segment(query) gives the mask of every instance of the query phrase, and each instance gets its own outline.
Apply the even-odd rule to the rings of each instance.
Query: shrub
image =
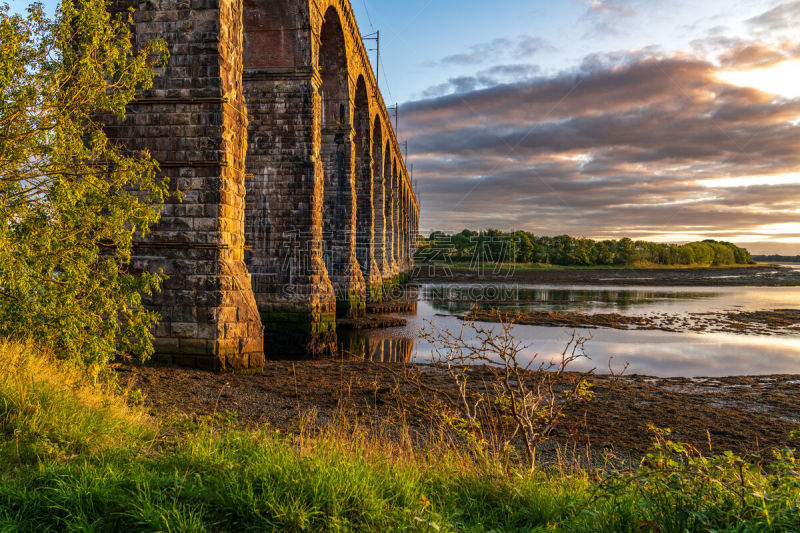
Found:
[[[152,352],[149,329],[158,317],[141,306],[141,294],[157,290],[163,277],[156,274],[134,275],[127,271],[134,235],[145,231],[158,220],[167,189],[167,181],[158,177],[156,162],[146,153],[130,153],[111,143],[104,133],[100,119],[106,115],[121,119],[138,89],[152,86],[153,67],[166,60],[165,42],[155,40],[138,51],[133,50],[128,16],[109,16],[104,0],[63,0],[53,21],[45,15],[41,4],[32,4],[26,16],[9,14],[8,6],[0,7],[0,123],[0,335],[21,338],[32,337],[58,355],[90,363],[102,363],[121,350],[145,357]]]

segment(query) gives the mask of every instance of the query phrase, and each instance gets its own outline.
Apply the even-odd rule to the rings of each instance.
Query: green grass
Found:
[[[120,443],[135,442],[153,438],[158,426],[140,409],[129,409],[123,394],[100,384],[93,384],[87,373],[68,364],[61,363],[31,346],[0,341],[0,464],[11,465],[17,462],[27,463],[43,458],[55,460],[95,453],[115,447]]]
[[[302,430],[289,437],[267,428],[252,430],[235,429],[221,417],[200,423],[156,422],[107,386],[93,385],[76,370],[26,346],[0,344],[0,531],[486,531],[781,531],[800,531],[800,478],[797,465],[788,451],[769,467],[741,461],[732,455],[703,458],[659,435],[651,459],[639,469],[588,471],[566,465],[545,471],[527,472],[495,466],[480,466],[461,450],[447,447],[414,449],[342,421],[325,430]]]

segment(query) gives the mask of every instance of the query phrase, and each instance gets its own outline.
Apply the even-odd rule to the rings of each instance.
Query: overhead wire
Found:
[[[388,80],[388,76],[386,74],[386,69],[382,59],[381,57],[380,62],[381,70],[383,71],[383,75],[384,83],[385,85],[390,98],[390,101],[395,101],[392,94],[389,84]]]
[[[366,0],[362,0],[362,1],[367,17],[370,27],[374,33],[375,29],[372,22],[368,7],[367,8]]]
[[[383,71],[383,77],[386,88],[391,101],[395,101],[391,91],[386,73],[387,72],[383,61],[382,57],[379,56],[378,61],[379,65],[379,69]],[[370,25],[370,29],[374,32],[376,31],[368,8],[366,0],[362,0],[362,1],[369,25]]]

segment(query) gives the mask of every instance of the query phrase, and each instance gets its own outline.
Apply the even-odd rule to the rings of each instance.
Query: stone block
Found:
[[[154,349],[157,354],[165,354],[169,355],[176,354],[180,353],[180,344],[178,338],[154,338],[153,343]]]
[[[170,325],[172,337],[197,338],[198,324],[193,322],[189,323],[174,322]]]
[[[180,350],[181,354],[188,355],[192,354],[197,355],[207,355],[207,340],[200,338],[182,338],[180,341]]]

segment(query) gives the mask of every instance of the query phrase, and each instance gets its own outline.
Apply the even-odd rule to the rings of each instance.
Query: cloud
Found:
[[[551,51],[555,49],[550,45],[544,39],[537,37],[524,36],[517,39],[512,55],[518,59],[524,59],[543,51]]]
[[[775,46],[757,42],[755,43],[745,43],[735,47],[731,48],[720,55],[720,61],[723,66],[734,66],[738,68],[751,68],[768,66],[787,59],[787,54],[782,50]]]
[[[624,19],[629,19],[635,17],[638,13],[629,4],[629,0],[587,0],[587,9],[582,18],[583,20],[587,21],[592,25],[592,29],[583,38],[595,37],[603,35],[607,36],[622,33],[622,30],[620,22]]]
[[[746,21],[755,31],[768,32],[780,30],[795,29],[800,25],[800,0],[783,3],[772,9],[756,17],[750,19]]]
[[[762,227],[795,222],[800,216],[800,186],[770,177],[799,172],[800,164],[800,99],[785,98],[726,83],[717,76],[720,66],[714,61],[687,54],[666,55],[645,51],[589,56],[579,68],[551,77],[534,77],[496,86],[478,79],[450,83],[449,88],[460,87],[460,91],[406,104],[403,108],[405,129],[410,134],[409,147],[425,208],[423,224],[430,229],[459,229],[463,227],[521,228],[545,234],[570,233],[575,235],[648,237],[668,233],[727,238],[733,235],[758,239]],[[742,69],[777,61],[786,48],[757,42],[739,43],[722,55],[725,68]],[[744,177],[749,186],[702,186],[700,180]]]
[[[498,38],[491,41],[474,44],[462,52],[446,56],[439,61],[431,63],[430,66],[451,66],[478,65],[497,62],[502,58],[525,59],[544,50],[555,50],[544,39],[537,37],[523,35],[513,38]]]
[[[588,0],[588,12],[591,14],[597,14],[605,16],[611,15],[616,16],[624,16],[626,17],[633,16],[637,13],[631,8],[618,1],[610,0],[600,1],[602,0]]]
[[[503,38],[499,38],[488,42],[475,44],[471,46],[464,52],[447,56],[441,59],[441,64],[458,65],[474,65],[484,63],[491,60],[495,57],[503,54],[513,47],[513,43],[508,39]]]
[[[482,70],[471,76],[463,76],[450,78],[447,82],[430,87],[424,90],[422,95],[425,99],[450,94],[458,94],[507,83],[514,83],[531,79],[541,72],[540,66],[531,64],[511,64],[509,65],[498,65]]]
[[[722,67],[738,69],[747,69],[768,67],[789,59],[800,58],[800,43],[788,40],[780,42],[748,41],[739,40],[737,41],[728,41],[726,47],[722,47],[717,57]]]

